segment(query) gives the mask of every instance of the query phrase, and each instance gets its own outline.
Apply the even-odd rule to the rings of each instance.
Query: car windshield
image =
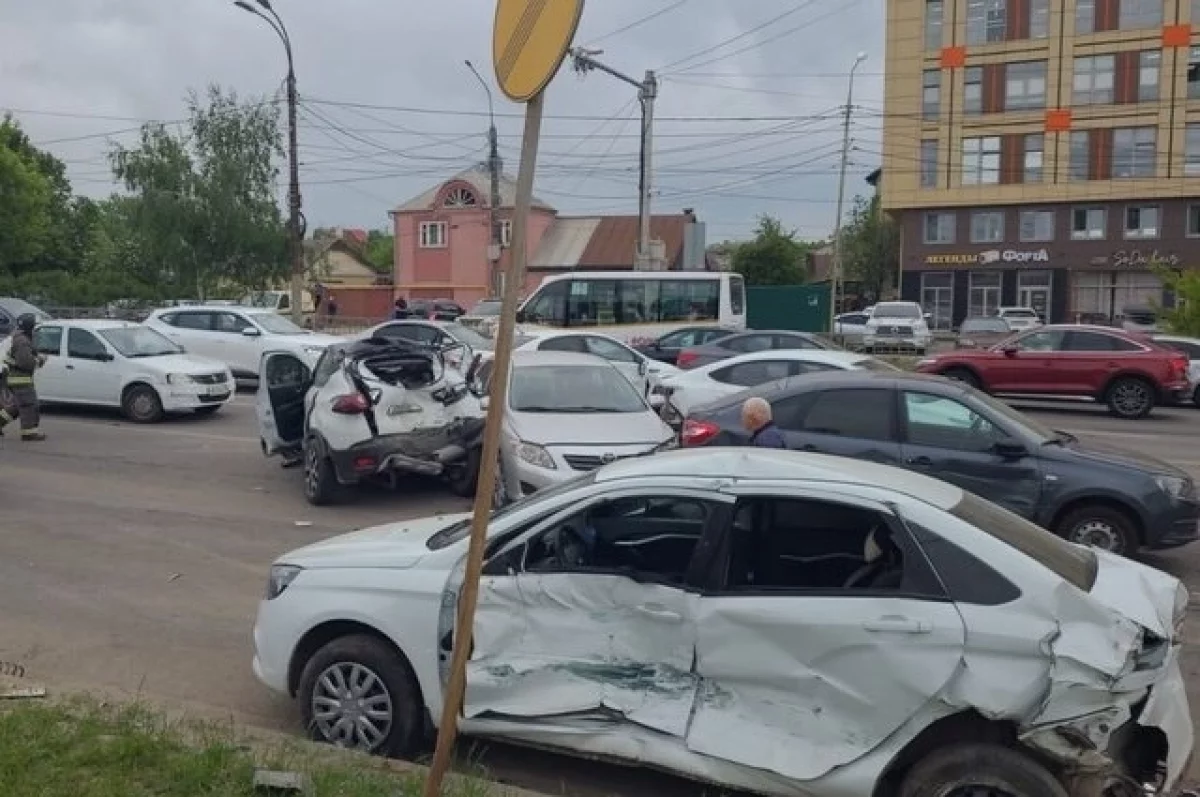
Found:
[[[883,303],[875,306],[872,314],[874,318],[896,318],[915,319],[921,317],[921,311],[917,306],[906,303]]]
[[[482,300],[475,305],[471,312],[471,315],[485,317],[499,316],[503,304],[499,301],[491,300]]]
[[[854,369],[881,372],[895,372],[901,370],[897,367],[884,361],[869,357],[853,362]]]
[[[100,335],[122,355],[128,358],[143,358],[172,355],[181,353],[183,349],[163,335],[148,327],[124,327],[117,328],[97,330]]]
[[[457,323],[449,323],[442,327],[444,331],[459,342],[467,345],[477,351],[491,351],[494,347],[494,342],[486,338],[469,328]]]
[[[267,333],[282,335],[293,335],[308,334],[307,330],[300,327],[285,317],[276,313],[255,313],[249,317]]]
[[[1004,320],[999,318],[968,318],[961,324],[960,333],[978,333],[982,332],[991,333],[1007,333],[1011,331],[1010,328]]]
[[[514,411],[536,413],[632,413],[648,411],[641,397],[625,377],[611,366],[606,365],[541,365],[514,368],[511,388],[510,405]]]
[[[19,298],[0,298],[0,309],[3,309],[10,316],[15,319],[25,314],[33,314],[38,322],[46,321],[52,319],[51,315],[31,304]]]
[[[949,510],[951,514],[1029,556],[1081,590],[1090,591],[1096,582],[1098,562],[1093,551],[1083,546],[1072,543],[1003,508],[969,493],[964,493],[962,499]]]

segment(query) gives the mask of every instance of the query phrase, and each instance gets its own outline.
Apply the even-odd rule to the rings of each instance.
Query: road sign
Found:
[[[497,0],[493,37],[493,62],[498,85],[507,97],[516,102],[527,102],[542,91],[557,72],[572,42],[582,14],[584,0]]]

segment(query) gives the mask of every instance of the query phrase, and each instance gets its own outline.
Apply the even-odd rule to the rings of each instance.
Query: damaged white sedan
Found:
[[[671,771],[701,781],[771,795],[951,797],[979,794],[1031,797],[1157,794],[1175,789],[1191,755],[1194,735],[1178,659],[1188,594],[1175,578],[1131,561],[1073,545],[954,486],[890,467],[838,458],[756,449],[674,452],[621,461],[513,504],[493,515],[468,676],[463,732]],[[274,565],[255,629],[255,674],[270,687],[298,699],[305,724],[318,739],[382,754],[409,754],[440,715],[470,519],[456,516],[393,524],[331,539],[290,553]]]

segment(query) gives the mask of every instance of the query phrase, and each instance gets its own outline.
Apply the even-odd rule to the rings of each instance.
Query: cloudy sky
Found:
[[[862,178],[878,164],[883,52],[881,0],[588,0],[576,43],[603,49],[602,61],[638,79],[649,68],[662,75],[655,143],[655,212],[675,212],[690,206],[709,224],[709,241],[747,236],[760,213],[776,214],[806,237],[826,236],[834,222],[840,130],[848,71],[860,49],[870,57],[858,70],[848,195],[867,191]],[[388,210],[486,155],[487,95],[462,62],[472,59],[490,84],[493,0],[274,0],[294,40],[302,105],[300,130],[303,191],[310,226],[386,227]],[[250,98],[277,94],[284,72],[282,47],[266,25],[225,0],[0,0],[6,44],[0,50],[0,108],[11,109],[34,140],[66,161],[78,192],[101,197],[113,191],[104,155],[111,141],[132,142],[141,121],[181,119],[185,92],[214,82]],[[634,89],[599,72],[580,79],[567,65],[549,89],[535,191],[564,214],[635,213],[637,209],[637,105]],[[497,94],[498,128],[507,170],[515,174],[522,110]]]

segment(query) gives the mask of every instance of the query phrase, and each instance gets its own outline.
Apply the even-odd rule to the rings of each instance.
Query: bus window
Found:
[[[566,326],[567,312],[566,314],[568,282],[564,280],[546,285],[527,303],[523,310],[528,323],[550,326]]]
[[[743,278],[739,275],[729,275],[729,285],[731,309],[732,316],[742,316],[745,311],[745,302],[744,283]]]
[[[660,284],[661,322],[690,322],[717,321],[719,317],[720,279],[704,280],[677,280],[663,279]]]
[[[572,327],[597,326],[605,326],[617,323],[616,310],[618,309],[617,298],[619,284],[617,280],[573,279],[570,283],[570,289],[567,301],[567,313],[568,325]]]

